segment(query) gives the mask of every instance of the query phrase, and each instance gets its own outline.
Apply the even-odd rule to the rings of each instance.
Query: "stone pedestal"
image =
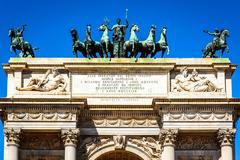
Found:
[[[234,139],[235,129],[220,129],[218,132],[218,136],[221,147],[221,160],[233,160],[233,144],[234,140],[232,139]]]
[[[233,134],[232,128],[235,118],[240,112],[240,99],[232,98],[232,87],[231,78],[236,66],[227,58],[139,58],[137,62],[130,58],[112,58],[110,62],[108,58],[12,58],[3,67],[8,77],[8,94],[6,98],[0,98],[0,111],[4,126],[7,129],[5,133],[4,160],[31,159],[91,160],[102,159],[109,155],[115,155],[107,158],[117,160],[121,157],[131,157],[129,159],[160,160],[191,159],[205,159],[218,160],[220,156],[220,146],[216,141],[216,134],[218,130],[222,153],[221,160],[233,160],[232,140]],[[16,128],[22,129],[21,142],[19,151],[19,132]],[[77,140],[80,129],[81,133],[81,142]],[[60,131],[62,139],[58,136]],[[176,139],[179,130],[178,140]]]
[[[7,138],[8,154],[8,160],[18,160],[18,150],[20,139],[20,131],[22,130],[18,129],[5,129],[5,134]]]
[[[79,134],[79,130],[77,129],[70,129],[66,130],[62,130],[62,138],[64,143],[65,149],[65,158],[63,159],[68,160],[76,160],[76,155],[77,139]]]
[[[160,133],[160,141],[163,147],[162,160],[175,160],[175,144],[176,138],[178,131],[178,130],[173,129],[170,129],[166,130],[161,130]]]

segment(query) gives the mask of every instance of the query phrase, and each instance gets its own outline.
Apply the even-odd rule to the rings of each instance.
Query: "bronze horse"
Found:
[[[85,46],[85,48],[86,52],[90,59],[91,58],[97,58],[96,52],[97,54],[98,52],[101,58],[105,57],[103,55],[103,51],[102,46],[99,42],[92,40],[91,33],[91,25],[87,25],[86,32],[86,38],[84,42]]]
[[[72,37],[73,42],[72,46],[73,50],[75,56],[78,57],[78,52],[81,52],[83,56],[83,57],[88,58],[97,58],[97,57],[96,53],[98,52],[102,58],[103,56],[103,52],[101,44],[98,42],[93,41],[91,37],[91,28],[87,26],[86,37],[85,41],[83,42],[80,41],[78,35],[78,34],[76,29],[72,29],[70,32]]]
[[[203,57],[217,58],[217,56],[215,52],[219,50],[221,50],[221,54],[220,57],[222,57],[225,50],[226,48],[228,53],[229,52],[229,48],[226,42],[226,38],[229,37],[229,30],[225,29],[226,30],[222,30],[218,42],[217,41],[215,45],[214,46],[214,42],[209,42],[206,46],[202,51],[203,51]]]
[[[137,58],[137,55],[139,51],[139,41],[137,37],[136,32],[140,31],[139,30],[139,28],[137,24],[133,24],[130,30],[130,36],[129,40],[124,43],[123,48],[126,56],[131,58],[132,57]],[[128,56],[128,52],[130,52],[130,56]]]
[[[34,50],[36,50],[39,48],[33,48],[29,42],[25,41],[21,42],[18,37],[17,37],[15,32],[14,29],[10,29],[9,31],[9,35],[11,44],[10,45],[11,51],[12,51],[16,54],[17,54],[17,50],[22,51],[19,53],[19,57],[35,57]]]
[[[156,46],[156,48],[154,53],[152,55],[151,53],[151,58],[155,57],[156,53],[160,51],[162,52],[161,57],[162,59],[164,56],[164,54],[167,49],[167,55],[169,55],[170,50],[167,42],[166,31],[167,31],[166,27],[163,27],[161,32],[160,39],[156,44],[155,48]]]
[[[103,52],[106,56],[108,59],[108,57],[113,58],[113,46],[112,42],[111,42],[109,37],[108,35],[108,31],[110,31],[110,30],[106,24],[102,24],[99,28],[100,29],[98,30],[103,32],[101,39],[101,42],[100,42],[102,46]],[[107,54],[110,53],[110,56]]]
[[[139,46],[141,54],[141,56],[139,57],[143,58],[147,58],[149,54],[154,54],[156,50],[156,40],[155,36],[156,30],[156,26],[152,25],[150,29],[149,34],[146,40],[145,41],[141,41],[139,42]]]
[[[82,43],[79,39],[78,34],[76,29],[71,29],[70,33],[71,33],[72,38],[73,42],[72,46],[74,54],[78,59],[78,51],[82,53],[83,57],[87,58],[88,57],[86,51],[84,43]]]

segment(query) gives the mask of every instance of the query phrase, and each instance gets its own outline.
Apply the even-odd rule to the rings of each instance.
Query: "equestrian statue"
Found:
[[[217,58],[216,51],[221,50],[221,54],[220,57],[222,57],[225,50],[227,49],[227,52],[229,52],[229,48],[226,40],[228,36],[229,38],[229,30],[225,29],[219,30],[220,29],[215,29],[215,32],[209,32],[208,30],[204,30],[204,32],[212,36],[214,36],[212,42],[209,42],[206,46],[202,51],[203,51],[203,58],[208,57],[213,58]]]
[[[81,42],[79,39],[78,34],[76,29],[70,30],[73,42],[72,46],[73,50],[75,56],[78,57],[78,52],[81,52],[83,57],[88,58],[99,58],[97,57],[104,58],[119,58],[136,58],[137,62],[138,57],[143,58],[148,58],[146,57],[154,58],[158,52],[162,52],[161,56],[163,59],[166,50],[169,55],[169,49],[167,41],[167,35],[166,37],[167,28],[164,26],[162,29],[159,41],[156,41],[156,26],[152,25],[150,28],[149,34],[146,40],[140,42],[136,34],[139,30],[139,26],[135,23],[131,25],[130,32],[130,36],[129,40],[125,40],[126,31],[129,25],[127,17],[128,13],[127,8],[125,18],[126,23],[121,25],[121,19],[117,17],[116,24],[112,26],[112,28],[109,27],[109,21],[106,17],[103,24],[97,29],[102,32],[101,41],[99,42],[92,40],[91,33],[91,25],[87,25],[86,32],[85,41]],[[112,31],[112,42],[109,36],[109,31]]]
[[[22,27],[21,28],[13,29],[9,29],[10,45],[10,50],[14,52],[17,56],[17,50],[19,50],[18,56],[22,58],[23,57],[35,57],[34,50],[36,50],[39,48],[33,48],[31,44],[23,39],[23,34],[25,30],[26,25],[22,25]]]

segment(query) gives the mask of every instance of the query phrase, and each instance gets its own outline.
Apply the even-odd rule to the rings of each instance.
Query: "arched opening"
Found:
[[[141,158],[137,155],[130,152],[124,151],[110,151],[112,152],[108,152],[102,155],[95,160],[144,160]]]

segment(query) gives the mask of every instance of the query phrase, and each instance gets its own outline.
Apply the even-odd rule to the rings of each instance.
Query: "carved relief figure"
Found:
[[[67,82],[66,81],[63,77],[58,71],[56,68],[54,68],[52,69],[47,71],[43,78],[39,78],[39,77],[34,78],[32,77],[30,81],[26,87],[21,87],[23,88],[17,87],[16,88],[17,90],[22,91],[37,91],[46,92],[53,91],[62,92],[66,91]],[[53,73],[52,74],[52,75],[49,74]]]
[[[117,135],[118,136],[113,136],[113,140],[115,145],[115,149],[124,149],[125,147],[126,141],[126,137],[125,136]]]
[[[173,87],[173,92],[220,92],[222,88],[220,88],[214,83],[207,78],[205,77],[200,77],[195,68],[189,76],[187,67],[185,67],[180,71],[181,73],[176,76],[175,79],[176,81]]]
[[[161,145],[159,141],[157,141],[154,139],[150,137],[144,137],[141,139],[135,139],[129,138],[129,141],[133,143],[134,144],[135,144],[139,147],[145,148],[143,149],[152,157],[154,157],[159,158],[161,153]]]
[[[96,149],[100,146],[105,144],[111,141],[111,139],[107,137],[106,138],[102,137],[88,137],[84,139],[80,147],[81,153],[82,151],[82,157],[80,158],[87,159],[85,158],[89,155]]]
[[[116,23],[112,28],[111,30],[113,31],[112,40],[113,38],[113,56],[116,57],[120,58],[121,57],[126,57],[126,55],[124,55],[123,47],[125,40],[125,34],[126,30],[128,27],[128,21],[126,17],[126,25],[122,25],[121,23],[121,19],[119,17],[116,21]]]

